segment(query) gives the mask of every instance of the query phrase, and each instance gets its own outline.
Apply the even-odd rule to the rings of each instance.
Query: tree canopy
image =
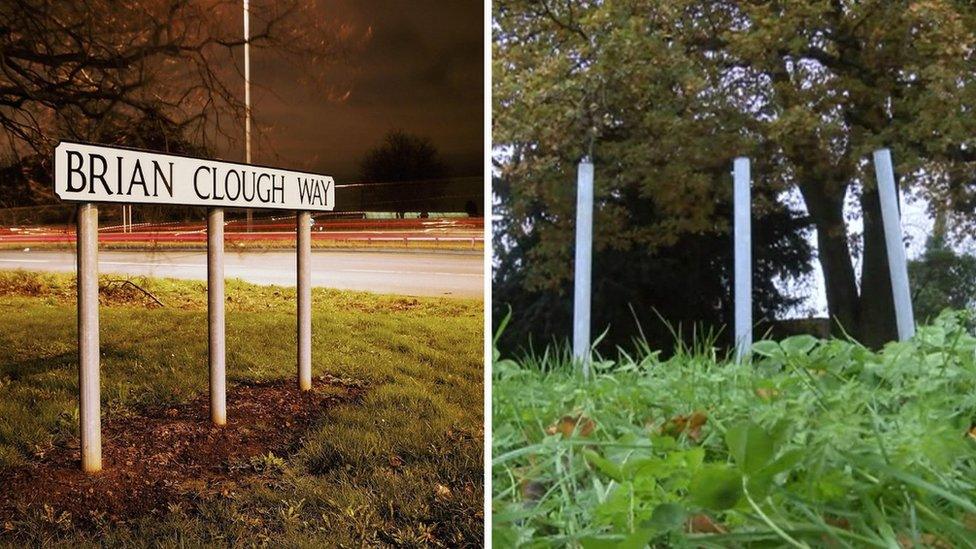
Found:
[[[512,191],[500,197],[499,212],[510,230],[532,235],[532,246],[523,252],[524,286],[531,291],[556,288],[570,278],[575,163],[591,152],[596,165],[596,250],[641,250],[645,258],[661,252],[694,235],[728,235],[732,158],[741,155],[753,158],[754,232],[764,231],[764,217],[792,207],[816,232],[817,252],[824,274],[829,312],[836,326],[874,346],[894,337],[895,330],[878,200],[869,153],[879,147],[891,147],[903,192],[925,197],[934,208],[948,213],[956,230],[972,229],[976,192],[973,175],[976,145],[976,5],[948,0],[851,2],[839,0],[729,1],[654,0],[582,2],[498,0],[494,15],[493,100],[496,171]],[[854,234],[844,210],[845,200],[862,213],[863,234]],[[784,270],[805,259],[796,255],[775,259]],[[861,254],[861,276],[858,280],[852,255]],[[634,216],[636,210],[652,208],[651,216]]]
[[[945,308],[963,310],[976,308],[976,257],[958,253],[947,246],[943,235],[936,231],[927,241],[925,251],[921,257],[909,263],[908,268],[912,291],[912,299],[915,318],[919,321],[926,322],[936,318]]]
[[[143,125],[155,136],[169,134],[204,147],[220,140],[236,142],[244,116],[242,67],[238,57],[244,45],[240,1],[145,0],[136,2],[117,2],[110,0],[85,0],[70,2],[51,0],[12,0],[0,3],[0,129],[15,149],[48,155],[61,137],[104,142],[108,136],[136,138]],[[313,10],[313,3],[288,0],[281,2],[251,2],[250,45],[308,65],[311,78],[321,74],[324,66],[340,57],[363,36],[337,20],[326,19]]]
[[[388,133],[381,144],[366,153],[360,163],[361,176],[365,182],[388,182],[417,181],[441,178],[445,176],[445,167],[436,148],[428,138],[410,134],[397,129]]]

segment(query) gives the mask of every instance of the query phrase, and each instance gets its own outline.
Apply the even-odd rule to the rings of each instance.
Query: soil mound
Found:
[[[300,392],[293,381],[234,385],[227,389],[227,426],[217,427],[210,422],[208,395],[182,405],[151,408],[123,417],[103,419],[102,430],[103,472],[89,476],[81,472],[78,438],[56,447],[41,460],[30,465],[0,472],[0,525],[6,525],[27,513],[41,512],[56,521],[68,521],[76,528],[96,527],[102,524],[135,518],[192,495],[224,492],[238,480],[274,466],[274,462],[294,450],[309,427],[331,407],[358,401],[366,389],[359,382],[326,376],[316,379],[312,391]]]

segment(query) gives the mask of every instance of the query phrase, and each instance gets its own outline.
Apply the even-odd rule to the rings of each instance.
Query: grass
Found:
[[[220,544],[293,546],[478,545],[482,531],[482,303],[470,300],[381,296],[366,293],[313,289],[313,372],[365,381],[368,388],[362,403],[334,407],[304,439],[300,449],[281,463],[271,456],[273,479],[256,480],[249,489],[233,498],[200,497],[188,505],[129,523],[109,525],[97,533],[77,532],[42,515],[6,534],[0,527],[0,542],[73,546],[95,543],[175,546]],[[46,449],[77,436],[77,384],[74,276],[1,271],[0,286],[0,468],[25,465]],[[102,414],[117,417],[140,406],[184,402],[207,392],[206,292],[203,282],[132,279],[167,305],[160,308],[129,286],[109,285],[100,296]],[[294,374],[295,333],[294,288],[259,286],[227,280],[227,383],[292,378]],[[403,463],[394,475],[387,466],[393,458]]]
[[[966,328],[969,314],[946,312],[908,342],[892,343],[876,353],[853,342],[800,336],[754,344],[751,362],[733,363],[705,341],[666,360],[643,345],[638,352],[596,362],[594,376],[587,382],[561,349],[513,360],[496,355],[493,370],[493,538],[496,546],[645,547],[974,547],[976,538],[976,341]]]

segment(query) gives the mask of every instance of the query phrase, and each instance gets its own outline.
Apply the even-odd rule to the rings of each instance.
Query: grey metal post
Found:
[[[574,359],[580,362],[583,370],[584,377],[589,377],[590,363],[590,332],[592,245],[593,199],[594,192],[593,188],[594,166],[587,156],[579,163],[578,171],[575,262],[574,266],[575,276],[574,286],[573,353]]]
[[[96,204],[84,203],[77,207],[77,276],[79,367],[79,412],[82,468],[84,472],[93,473],[101,470],[100,400],[98,286],[98,212]]]
[[[250,87],[249,22],[249,0],[243,0],[244,56],[245,103],[245,163],[251,164],[251,120],[252,116],[251,107]],[[246,212],[246,231],[251,233],[253,221],[253,212],[249,208]]]
[[[311,366],[311,231],[311,217],[310,212],[304,211],[298,213],[296,217],[297,231],[297,321],[298,343],[298,377],[300,390],[310,390],[312,385]]]
[[[874,152],[874,160],[886,245],[887,254],[899,340],[904,341],[914,336],[915,329],[908,277],[907,266],[899,213],[898,200],[890,151],[886,149],[881,149]]]
[[[226,347],[225,343],[224,284],[224,212],[222,208],[211,208],[208,213],[207,236],[207,250],[209,353],[210,406],[212,422],[217,425],[226,425]]]
[[[748,158],[739,157],[734,160],[734,291],[736,359],[740,360],[747,355],[752,344],[752,303],[751,256],[751,221],[750,162]]]

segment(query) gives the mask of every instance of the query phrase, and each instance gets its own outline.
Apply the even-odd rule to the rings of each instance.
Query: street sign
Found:
[[[226,425],[226,362],[224,278],[224,208],[262,208],[296,210],[298,383],[300,390],[311,390],[311,211],[332,211],[335,206],[335,188],[333,177],[248,164],[242,164],[101,145],[63,141],[55,148],[54,169],[55,193],[61,200],[79,202],[77,213],[77,264],[79,376],[79,414],[82,470],[88,473],[101,471],[100,372],[98,296],[98,203],[207,206],[208,328],[208,350],[211,420],[216,426]]]
[[[55,151],[55,192],[61,200],[79,202],[103,202],[238,208],[281,209],[307,211],[332,211],[335,205],[335,187],[333,178],[329,176],[246,164],[242,164],[117,147],[61,141]]]

